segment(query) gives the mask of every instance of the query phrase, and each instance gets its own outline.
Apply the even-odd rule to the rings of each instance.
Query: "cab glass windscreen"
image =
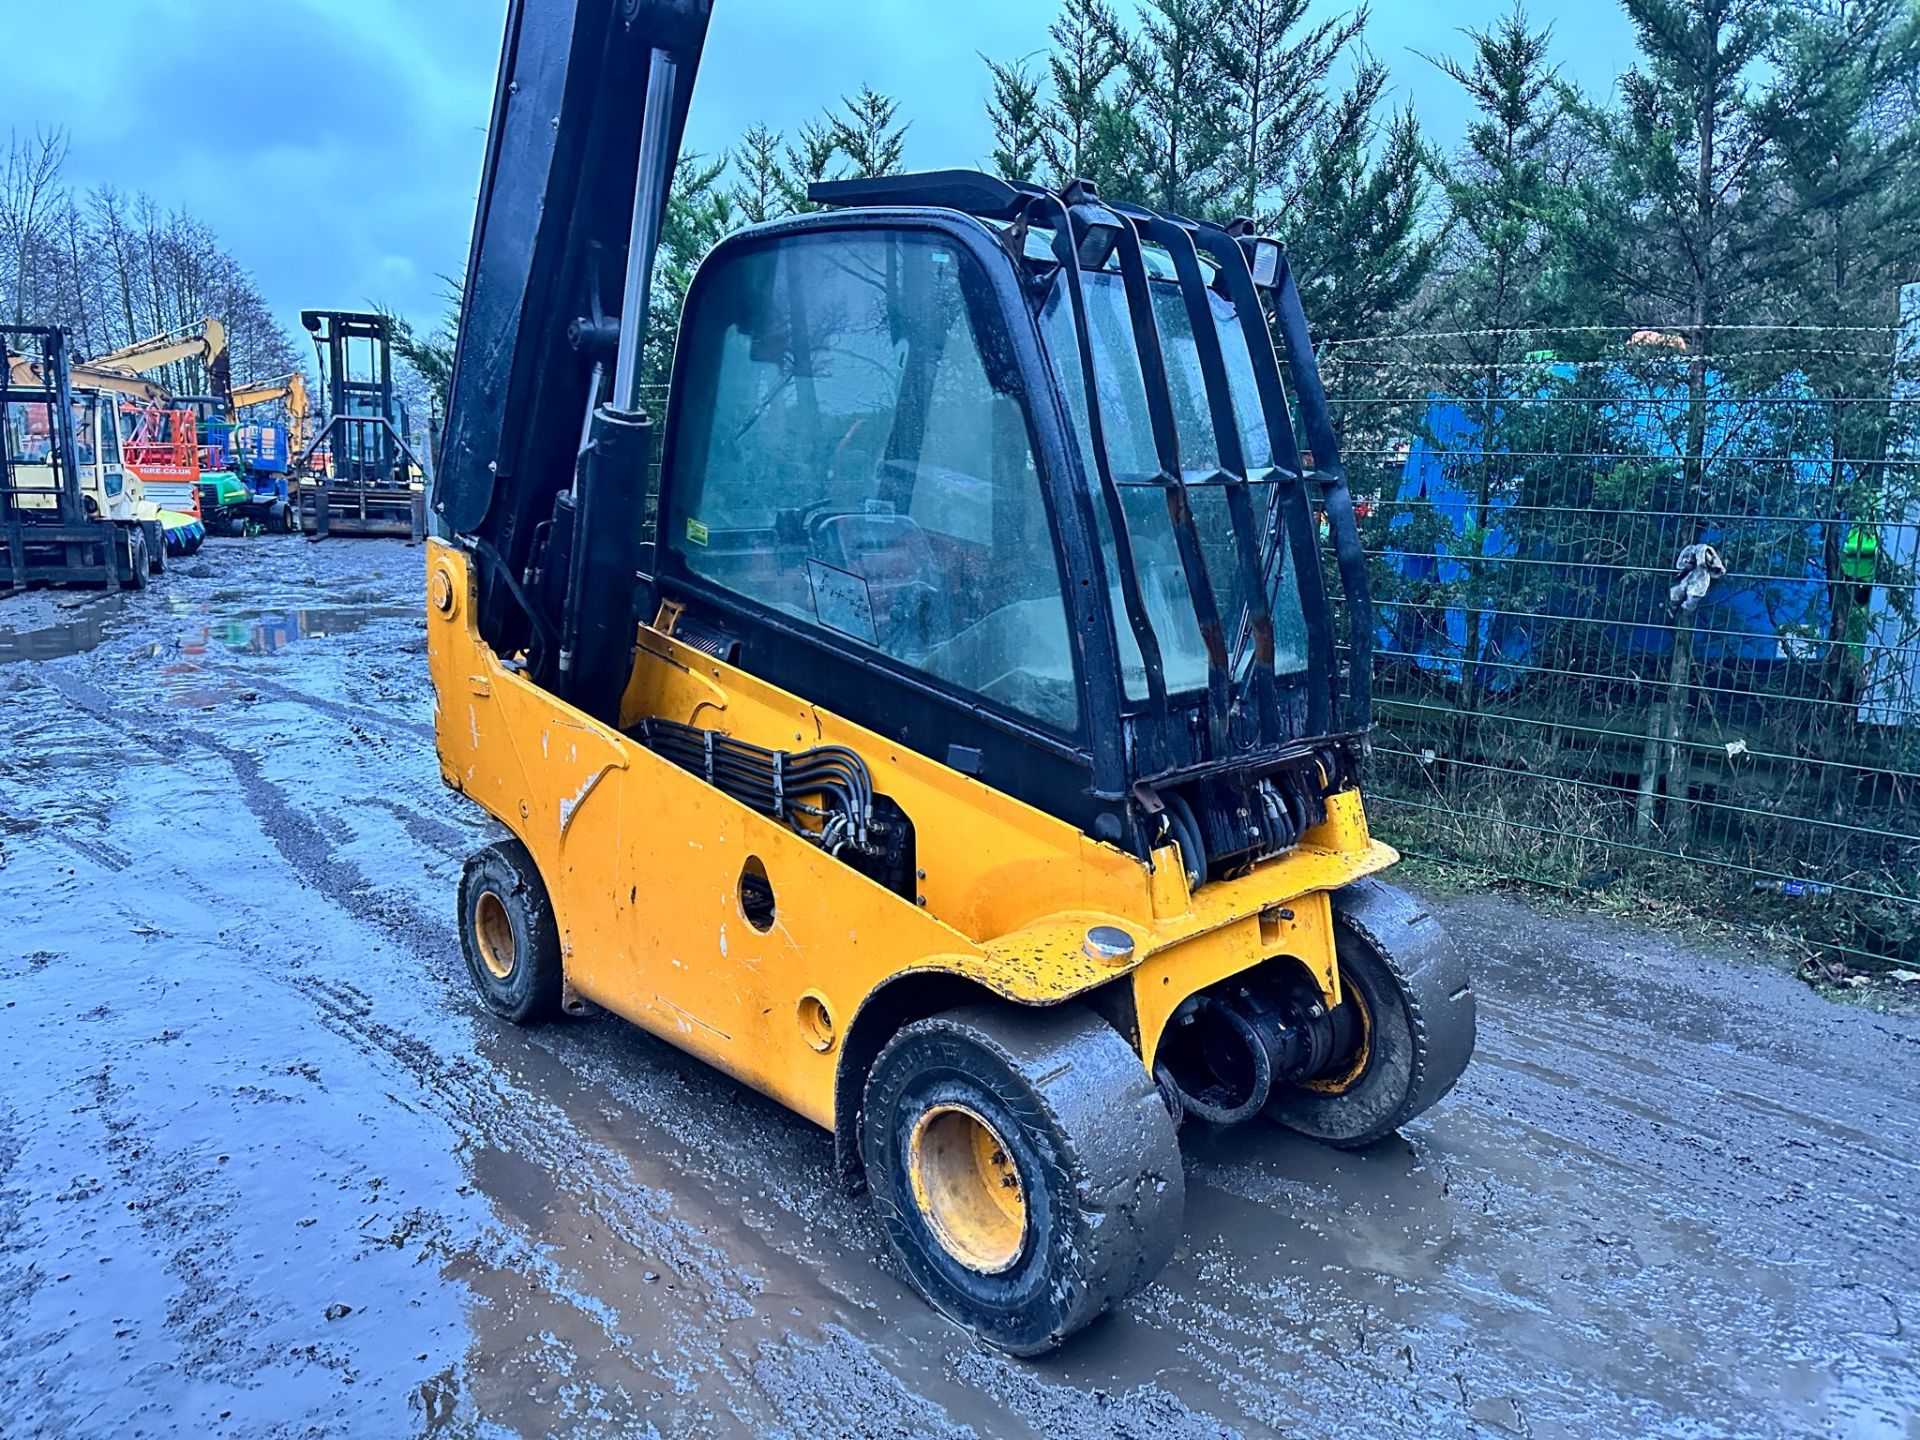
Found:
[[[1141,362],[1122,280],[1116,272],[1083,274],[1090,340],[1111,472],[1124,508],[1145,610],[1161,650],[1167,691],[1172,694],[1201,691],[1207,684],[1207,656],[1159,474]],[[1184,471],[1210,580],[1229,637],[1244,637],[1250,610],[1225,499],[1217,480],[1220,459],[1197,348],[1184,296],[1175,281],[1150,281]],[[1269,599],[1276,631],[1276,667],[1282,675],[1305,670],[1307,654],[1299,590],[1291,569],[1275,549],[1280,530],[1270,523],[1272,456],[1241,324],[1230,303],[1210,295],[1210,306],[1223,343],[1234,410],[1252,485],[1252,501],[1274,590]],[[1091,456],[1093,443],[1072,310],[1064,285],[1054,285],[1041,316],[1084,455]],[[1139,700],[1148,694],[1144,665],[1121,598],[1112,528],[1098,491],[1097,473],[1089,463],[1087,477],[1105,555],[1127,696]]]
[[[782,238],[715,256],[691,299],[660,540],[692,575],[747,604],[779,612],[835,646],[871,650],[952,690],[1070,734],[1079,728],[1078,688],[1055,548],[1023,405],[1007,369],[1011,347],[977,261],[938,233],[864,227]]]

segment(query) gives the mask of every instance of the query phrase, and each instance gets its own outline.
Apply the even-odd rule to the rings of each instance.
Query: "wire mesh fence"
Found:
[[[1409,851],[1552,884],[1669,895],[1732,918],[1783,927],[1847,957],[1920,964],[1920,325],[1900,328],[1716,331],[1708,354],[1666,335],[1595,331],[1418,336],[1332,347],[1324,360],[1354,492],[1361,505],[1375,599],[1377,736],[1371,788],[1383,830]]]

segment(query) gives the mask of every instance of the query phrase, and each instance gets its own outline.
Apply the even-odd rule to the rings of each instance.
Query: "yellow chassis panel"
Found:
[[[429,548],[428,638],[442,778],[505,824],[529,849],[551,894],[569,987],[831,1128],[840,1043],[865,1001],[886,982],[915,971],[961,975],[1018,1004],[1050,1005],[1116,982],[1132,984],[1142,1060],[1150,1067],[1169,1015],[1191,993],[1278,954],[1297,958],[1317,980],[1330,1007],[1340,999],[1327,892],[1395,862],[1395,852],[1370,837],[1358,794],[1333,796],[1327,821],[1291,853],[1191,895],[1177,863],[1146,864],[1006,795],[675,641],[661,626],[641,627],[634,673],[623,702],[623,726],[651,715],[711,728],[772,749],[845,744],[866,759],[877,791],[891,796],[914,821],[921,871],[919,904],[887,891],[795,834],[532,684],[482,642],[474,628],[472,578],[465,552],[437,540]],[[762,933],[740,906],[740,874],[757,857],[776,895],[775,920]],[[1133,957],[1116,968],[1085,952],[1084,937],[1091,925],[1116,925],[1135,939]]]

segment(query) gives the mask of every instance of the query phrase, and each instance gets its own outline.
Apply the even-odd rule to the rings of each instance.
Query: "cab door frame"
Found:
[[[656,544],[655,593],[711,616],[741,644],[744,669],[941,762],[979,763],[979,778],[1102,839],[1121,842],[1126,826],[1119,667],[1102,561],[1059,381],[1049,363],[1025,278],[996,234],[976,218],[927,206],[819,212],[758,226],[722,241],[697,273],[687,296],[684,324],[697,324],[717,261],[803,236],[904,231],[935,235],[956,247],[986,284],[1017,384],[1059,569],[1081,713],[1080,734],[1070,739],[973,694],[960,693],[882,654],[853,652],[843,641],[694,575],[670,545]],[[691,348],[683,341],[678,350],[665,422],[658,515],[668,515],[681,446]]]

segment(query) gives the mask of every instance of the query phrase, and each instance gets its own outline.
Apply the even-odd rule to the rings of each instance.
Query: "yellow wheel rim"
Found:
[[[483,963],[495,979],[506,980],[513,972],[515,960],[515,944],[511,922],[505,903],[496,892],[488,891],[482,893],[476,904],[474,925],[477,944]]]
[[[931,1107],[915,1124],[909,1147],[909,1175],[916,1204],[943,1247],[959,1262],[982,1274],[998,1274],[1014,1266],[1025,1246],[1027,1208],[1018,1170],[1006,1145],[990,1123],[973,1110],[958,1104]]]
[[[1320,1093],[1336,1095],[1343,1093],[1359,1080],[1366,1071],[1371,1054],[1371,1017],[1365,1002],[1357,986],[1349,984],[1342,987],[1342,1003],[1354,1005],[1359,1028],[1359,1037],[1351,1064],[1338,1071],[1303,1083],[1303,1088]]]

